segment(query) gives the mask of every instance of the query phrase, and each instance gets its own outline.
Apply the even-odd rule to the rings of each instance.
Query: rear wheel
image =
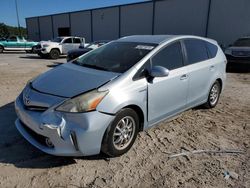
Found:
[[[3,53],[4,48],[2,47],[4,46],[0,46],[0,53]]]
[[[137,136],[139,128],[139,119],[137,114],[135,111],[131,109],[125,108],[120,111],[116,116],[114,120],[111,124],[107,129],[104,136],[102,144],[102,152],[103,152],[108,155],[113,157],[121,155],[127,152],[132,146]]]
[[[58,59],[60,55],[60,53],[58,49],[52,49],[50,52],[50,58],[53,59]]]
[[[218,103],[221,91],[221,85],[217,79],[211,88],[208,96],[207,102],[203,105],[207,108],[214,108],[217,104]]]

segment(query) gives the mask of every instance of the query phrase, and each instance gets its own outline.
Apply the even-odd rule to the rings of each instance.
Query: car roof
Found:
[[[136,42],[147,43],[160,44],[168,40],[172,39],[176,37],[176,35],[132,35],[134,36],[129,36],[118,39],[117,41],[126,42]]]

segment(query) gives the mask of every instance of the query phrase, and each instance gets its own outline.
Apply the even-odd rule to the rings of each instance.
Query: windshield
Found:
[[[90,52],[87,54],[82,56],[74,61],[73,63],[77,64],[81,66],[97,69],[114,72],[120,73],[124,73],[139,61],[153,49],[155,48],[156,44],[141,43],[133,42],[112,42],[110,43]]]
[[[248,38],[241,38],[243,39],[238,39],[234,44],[233,46],[242,47],[250,47],[250,39]]]
[[[60,37],[57,37],[53,39],[52,38],[51,42],[55,42],[59,43],[64,39]]]

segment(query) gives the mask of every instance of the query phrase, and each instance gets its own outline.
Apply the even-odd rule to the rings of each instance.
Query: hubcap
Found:
[[[217,104],[216,103],[218,99],[219,93],[219,87],[216,83],[212,88],[210,92],[210,97],[209,97],[211,105]]]
[[[122,118],[117,124],[114,131],[113,138],[113,143],[116,149],[118,150],[122,150],[126,148],[131,142],[134,136],[135,130],[135,122],[133,118],[129,116],[125,116],[127,117]]]

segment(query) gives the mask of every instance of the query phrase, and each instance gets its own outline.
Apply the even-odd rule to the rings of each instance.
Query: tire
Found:
[[[35,47],[33,46],[31,50],[31,53],[35,53]]]
[[[58,59],[60,55],[60,53],[58,49],[53,49],[51,50],[49,55],[51,59]]]
[[[211,109],[209,108],[214,108],[217,104],[219,100],[221,91],[221,85],[217,79],[214,84],[212,86],[209,92],[207,101],[204,105],[206,108]]]
[[[2,46],[0,46],[0,53],[3,53],[4,49],[4,47]]]
[[[110,124],[105,133],[103,138],[102,145],[102,149],[101,147],[102,152],[112,157],[120,156],[121,155],[127,152],[132,146],[137,136],[139,129],[139,119],[137,113],[133,110],[129,108],[125,108],[118,112],[115,118],[111,124]]]

